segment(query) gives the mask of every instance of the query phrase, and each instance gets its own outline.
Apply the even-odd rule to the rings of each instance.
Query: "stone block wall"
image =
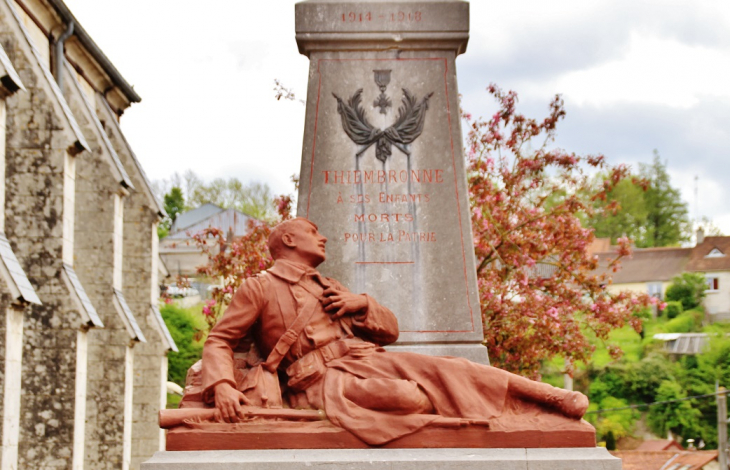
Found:
[[[16,457],[1,462],[2,468],[43,469],[117,469],[136,468],[164,445],[164,437],[157,425],[157,412],[164,403],[168,344],[150,308],[157,296],[154,239],[160,210],[141,168],[118,127],[118,115],[107,106],[105,98],[81,77],[100,77],[98,69],[77,74],[70,66],[66,68],[64,98],[55,93],[54,79],[31,45],[35,39],[44,51],[49,47],[46,36],[27,34],[20,25],[24,21],[59,21],[58,11],[48,2],[30,2],[26,7],[44,12],[22,19],[13,14],[13,2],[0,0],[0,42],[27,89],[8,97],[5,139],[5,232],[20,263],[44,305],[25,309],[22,342],[22,352],[19,444]],[[82,307],[75,289],[69,290],[64,262],[72,266],[105,328],[92,329],[91,308]],[[0,284],[0,380],[6,386],[6,319],[10,300]],[[115,305],[115,288],[123,293],[143,334],[131,334]],[[107,145],[113,145],[123,162],[115,162]],[[0,385],[0,404],[6,395],[6,388]],[[144,335],[150,343],[134,343]],[[98,114],[106,124],[106,129],[95,119]],[[94,67],[92,60],[80,67]],[[56,31],[63,23],[46,29]],[[113,144],[104,141],[107,133]]]
[[[167,365],[167,345],[159,332],[151,313],[153,262],[152,244],[158,218],[146,202],[143,194],[135,193],[126,200],[124,232],[124,249],[123,280],[128,303],[131,309],[140,320],[139,324],[148,341],[135,346],[132,445],[132,468],[136,469],[155,452],[164,449],[164,434],[159,428],[157,417],[166,395]],[[121,151],[120,158],[125,158],[125,153]]]
[[[139,469],[141,464],[157,451],[164,450],[164,431],[160,430],[157,419],[158,413],[162,405],[161,400],[165,389],[161,387],[167,380],[167,358],[161,351],[152,344],[146,343],[135,349],[135,370],[132,442],[132,469]],[[153,328],[147,328],[151,332]]]
[[[126,374],[132,372],[126,370],[126,357],[132,344],[131,338],[113,303],[114,289],[114,197],[121,189],[120,182],[113,177],[110,159],[98,129],[92,121],[94,109],[89,110],[80,91],[71,81],[76,78],[66,74],[65,96],[91,150],[80,155],[77,159],[74,260],[74,268],[91,301],[104,324],[104,328],[90,331],[88,337],[88,370],[85,443],[85,468],[97,470],[125,469],[125,445],[129,446],[131,442],[124,442],[125,390],[124,386]]]
[[[158,428],[157,415],[164,402],[167,373],[167,345],[150,313],[152,300],[158,298],[157,287],[153,285],[156,269],[153,261],[156,255],[153,251],[153,236],[156,237],[156,225],[160,217],[155,208],[151,207],[149,195],[144,192],[147,184],[141,171],[131,171],[137,167],[136,158],[108,111],[97,101],[97,112],[105,126],[111,142],[125,168],[130,169],[130,179],[137,190],[125,198],[124,217],[124,237],[123,284],[127,303],[137,319],[147,342],[134,345],[134,383],[132,429],[132,469],[136,469],[155,452],[164,448],[164,433]]]
[[[124,449],[125,377],[125,362],[129,340],[127,332],[110,322],[112,329],[106,323],[104,329],[92,330],[89,335],[88,387],[87,394],[86,415],[85,469],[124,469]]]
[[[28,90],[8,98],[6,146],[6,231],[21,264],[44,304],[31,307],[25,319],[23,352],[21,417],[18,468],[35,468],[62,469],[71,468],[73,456],[76,392],[77,358],[77,344],[83,324],[62,278],[64,157],[73,139],[48,87],[33,66],[33,57],[20,41],[5,8],[0,10],[0,40]]]

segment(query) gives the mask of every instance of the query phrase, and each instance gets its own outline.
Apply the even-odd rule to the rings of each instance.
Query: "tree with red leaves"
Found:
[[[550,146],[554,141],[557,123],[566,116],[562,99],[558,96],[551,102],[548,116],[541,122],[516,113],[517,93],[505,93],[493,84],[487,88],[498,102],[499,109],[488,121],[463,114],[468,130],[466,156],[479,289],[485,340],[493,364],[519,374],[538,378],[542,362],[562,355],[569,365],[576,361],[588,361],[593,350],[589,335],[607,341],[609,332],[630,323],[638,332],[641,328],[641,320],[637,313],[656,301],[648,296],[625,292],[609,293],[610,273],[619,270],[621,258],[630,255],[630,239],[620,238],[615,258],[599,269],[597,258],[587,250],[595,238],[593,230],[582,226],[581,219],[599,216],[598,212],[616,210],[614,205],[599,207],[593,201],[606,198],[606,194],[620,182],[630,176],[628,168],[622,165],[609,167],[601,155],[580,156]],[[608,175],[596,189],[590,173],[600,171]],[[608,344],[609,352],[616,357],[622,352],[614,345]]]

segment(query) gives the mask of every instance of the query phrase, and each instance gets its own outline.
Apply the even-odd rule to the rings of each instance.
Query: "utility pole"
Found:
[[[722,470],[728,470],[728,440],[727,427],[728,423],[727,404],[727,390],[723,387],[718,387],[716,396],[717,400],[718,422],[718,454],[719,468]]]

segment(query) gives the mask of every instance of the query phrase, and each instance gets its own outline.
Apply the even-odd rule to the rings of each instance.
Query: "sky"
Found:
[[[562,94],[568,115],[558,128],[557,146],[581,154],[604,154],[611,164],[650,163],[655,148],[667,165],[674,186],[679,188],[693,218],[708,217],[725,234],[730,236],[730,2],[709,0],[512,0],[473,0],[470,5],[471,31],[467,52],[457,59],[457,74],[463,109],[477,116],[490,116],[496,107],[485,89],[490,82],[519,93],[519,111],[531,117],[543,118],[554,95]],[[275,194],[293,193],[290,175],[299,172],[305,107],[297,101],[275,101],[273,87],[276,78],[305,99],[309,59],[299,54],[294,37],[294,1],[190,0],[65,0],[78,20],[143,99],[122,116],[122,128],[151,180],[162,180],[191,169],[206,180],[235,176],[243,181],[267,182]]]

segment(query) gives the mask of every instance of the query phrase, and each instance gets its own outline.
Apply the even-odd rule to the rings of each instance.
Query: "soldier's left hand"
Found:
[[[324,297],[321,301],[326,312],[332,314],[334,318],[338,318],[346,314],[350,314],[359,313],[366,308],[368,304],[365,294],[354,294],[348,291],[342,291],[338,290],[333,287],[328,287],[324,292]]]

